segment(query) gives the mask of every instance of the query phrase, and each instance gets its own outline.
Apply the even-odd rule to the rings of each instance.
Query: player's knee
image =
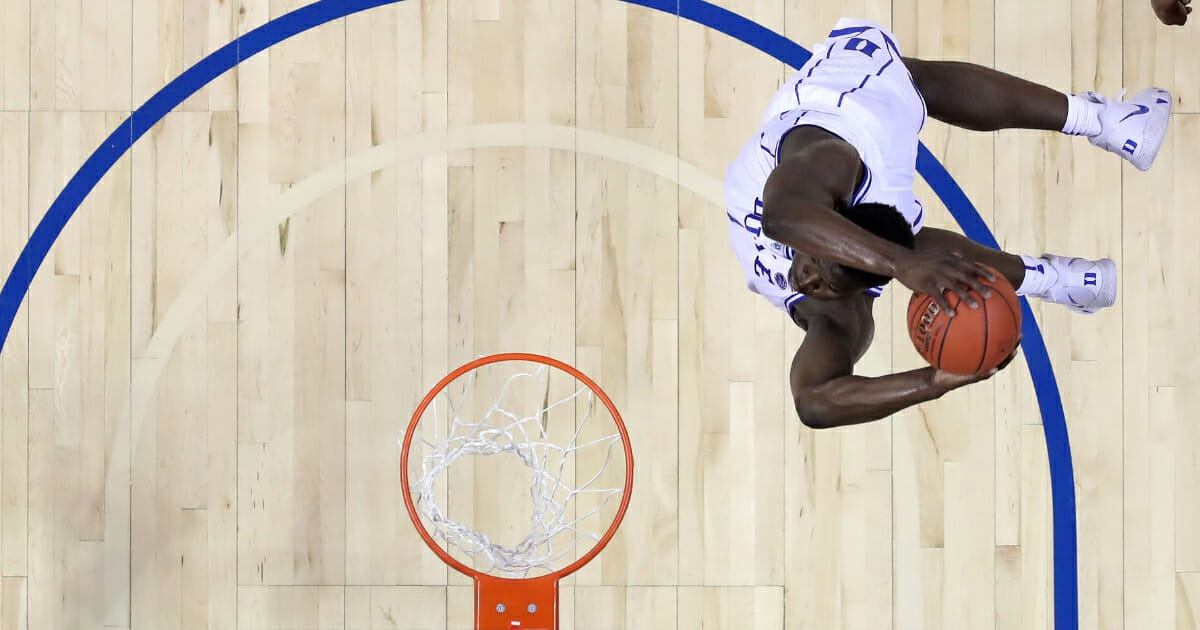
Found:
[[[799,399],[795,401],[795,411],[802,424],[811,429],[825,429],[837,426],[837,424],[827,412],[815,405]]]

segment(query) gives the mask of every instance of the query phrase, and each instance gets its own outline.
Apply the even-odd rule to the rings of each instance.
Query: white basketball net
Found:
[[[576,380],[578,388],[563,398],[550,403],[547,395],[548,365],[510,375],[485,411],[477,419],[461,416],[478,372],[486,369],[490,380],[493,363],[468,372],[457,399],[448,392],[458,381],[448,384],[426,410],[421,422],[428,422],[432,413],[434,441],[421,436],[421,430],[414,438],[410,458],[414,462],[420,453],[420,477],[410,476],[409,491],[430,535],[471,556],[477,569],[485,573],[502,572],[512,577],[528,577],[531,571],[551,572],[560,568],[582,541],[598,542],[612,520],[600,524],[597,532],[586,526],[611,500],[623,492],[624,474],[618,487],[602,487],[601,477],[615,451],[623,456],[621,435],[612,423],[613,434],[580,437],[596,430],[596,421],[589,425],[596,407],[595,392]],[[449,517],[437,502],[437,483],[454,463],[467,456],[488,456],[502,454],[516,455],[530,470],[529,493],[533,506],[529,533],[511,548],[494,542],[487,535]],[[521,379],[536,379],[542,402],[534,413],[520,416],[501,407],[511,386]],[[553,440],[546,422],[554,409],[577,402],[582,403],[574,428]],[[579,470],[577,454],[587,451],[598,463],[592,471]]]

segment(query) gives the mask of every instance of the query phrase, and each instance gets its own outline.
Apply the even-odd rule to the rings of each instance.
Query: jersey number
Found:
[[[868,40],[860,38],[851,38],[846,44],[844,50],[850,50],[859,52],[869,57],[873,57],[874,53],[880,49],[880,46]]]
[[[756,236],[761,235],[762,215],[761,213],[763,206],[761,199],[756,199],[754,212],[746,215],[743,222],[745,229]]]

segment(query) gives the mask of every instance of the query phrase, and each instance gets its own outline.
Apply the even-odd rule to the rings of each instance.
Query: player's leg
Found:
[[[1093,92],[1071,95],[976,64],[947,61],[930,61],[904,58],[931,116],[948,124],[979,131],[991,131],[1010,128],[1051,130],[1088,137],[1093,144],[1120,155],[1142,170],[1149,168],[1163,142],[1171,110],[1171,95],[1164,90],[1153,88],[1141,91],[1127,102],[1111,100]]]
[[[1009,128],[1039,129],[1056,131],[1063,129],[1068,117],[1068,100],[1063,93],[1041,85],[976,64],[948,61],[928,61],[905,58],[905,62],[927,106],[929,115],[949,124],[977,131],[992,131]]]
[[[1019,287],[1025,278],[1025,265],[1020,257],[1000,250],[984,246],[958,233],[935,228],[925,227],[915,235],[915,249],[929,248],[940,249],[957,253],[964,258],[984,264],[1000,272],[1015,287]]]
[[[1092,260],[1063,257],[1047,254],[1040,257],[1015,255],[979,244],[958,233],[926,227],[916,235],[915,248],[931,247],[956,252],[965,258],[976,261],[996,269],[1016,288],[1019,295],[1025,295],[1064,305],[1077,312],[1089,314],[1115,303],[1117,279],[1115,263],[1109,259]]]

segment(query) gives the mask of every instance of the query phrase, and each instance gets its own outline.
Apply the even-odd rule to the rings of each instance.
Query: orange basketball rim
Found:
[[[558,630],[558,588],[560,580],[578,570],[594,559],[610,541],[620,526],[630,501],[633,481],[633,454],[627,430],[615,405],[596,383],[574,367],[552,358],[531,353],[503,353],[479,358],[463,365],[450,373],[429,390],[414,412],[401,444],[400,468],[405,507],[419,535],[430,549],[445,563],[459,572],[472,578],[475,585],[475,630]],[[503,362],[526,362],[538,365],[538,370],[557,369],[571,376],[585,387],[578,389],[576,396],[585,391],[601,402],[611,416],[617,432],[610,436],[611,445],[620,440],[624,458],[624,482],[622,487],[611,489],[612,495],[622,494],[612,522],[602,534],[586,537],[594,540],[594,546],[565,567],[534,577],[506,577],[493,575],[469,566],[452,555],[426,527],[413,495],[415,491],[410,475],[410,457],[417,429],[427,409],[449,385],[465,375],[474,378],[474,372]],[[504,395],[503,391],[493,403],[493,410]],[[449,539],[444,533],[438,537]],[[574,439],[580,437],[577,430]]]

